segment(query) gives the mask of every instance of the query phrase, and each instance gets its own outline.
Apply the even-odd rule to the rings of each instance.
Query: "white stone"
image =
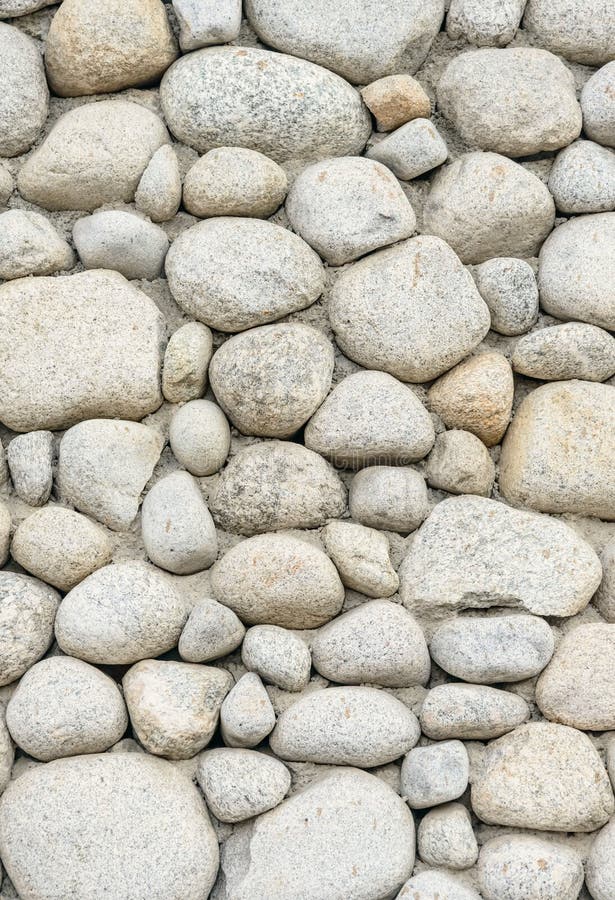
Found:
[[[551,0],[528,0],[524,18],[524,28],[528,31],[535,42],[572,61],[592,66],[599,66],[615,57],[615,23],[609,14],[611,10],[609,0],[569,0],[562,6],[554,6]]]
[[[447,740],[452,738],[466,740],[487,740],[501,736],[529,719],[530,711],[526,702],[519,696],[510,692],[482,685],[453,683],[439,685],[431,689],[424,701],[420,715],[421,728],[424,734],[435,740]]]
[[[194,663],[203,663],[230,654],[242,643],[245,633],[243,624],[232,610],[211,598],[206,598],[198,603],[191,611],[181,635],[178,646],[179,654],[184,661]]]
[[[31,577],[8,571],[1,571],[0,579],[0,686],[9,684],[19,678],[44,655],[52,642],[55,616],[60,602],[59,594],[43,582]]]
[[[594,900],[609,900],[615,889],[615,870],[613,854],[615,835],[615,818],[611,820],[600,832],[593,843],[587,860],[586,877],[587,886]]]
[[[418,117],[397,129],[378,142],[371,145],[366,154],[369,158],[385,165],[401,180],[411,180],[439,166],[446,161],[448,154],[446,143],[430,120]]]
[[[429,811],[421,820],[417,833],[418,854],[422,861],[429,865],[455,870],[462,870],[474,865],[478,857],[478,846],[472,827],[470,815],[466,807],[459,803],[448,803]]]
[[[241,677],[223,701],[220,713],[221,734],[226,745],[230,747],[247,748],[255,747],[268,736],[275,726],[276,718],[273,707],[260,678],[257,674],[249,672]]]
[[[455,494],[474,494],[490,496],[495,478],[495,465],[485,445],[479,438],[467,431],[454,429],[438,434],[433,448],[427,460],[424,472],[428,484],[432,487]]]
[[[526,333],[537,320],[539,311],[539,295],[534,272],[530,265],[522,259],[501,257],[491,259],[478,266],[474,272],[478,289],[489,309],[491,316],[491,329],[504,335],[514,335]]]
[[[8,560],[9,554],[9,549],[11,542],[12,520],[11,514],[8,506],[4,503],[0,503],[0,566],[4,566]]]
[[[515,345],[511,362],[513,369],[529,377],[544,380],[558,380],[581,379],[587,381],[605,381],[615,374],[615,339],[607,331],[592,325],[576,322],[571,322],[566,324],[542,329],[523,336]]]
[[[476,46],[494,46],[501,47],[510,43],[515,36],[521,20],[526,0],[451,0],[446,22],[446,30],[449,37],[454,40],[461,38]]]
[[[162,391],[166,400],[171,403],[181,403],[201,398],[206,391],[208,369],[213,350],[213,340],[211,331],[208,327],[198,322],[187,322],[171,335],[165,351],[162,375]]]
[[[52,433],[47,431],[33,431],[13,438],[7,448],[7,461],[11,478],[15,492],[24,502],[32,506],[43,506],[49,498],[53,483],[53,472],[54,442]]]
[[[587,137],[605,146],[615,147],[615,59],[602,67],[586,82],[582,90],[580,100],[583,116],[583,127]]]
[[[219,821],[234,823],[258,816],[280,804],[289,790],[291,781],[290,772],[280,761],[271,756],[245,749],[220,748],[204,752],[200,757],[197,772],[197,779],[210,809]]]
[[[179,43],[183,52],[214,44],[223,44],[234,40],[238,37],[241,23],[241,0],[173,0],[173,7],[180,26]]]
[[[429,503],[426,484],[422,474],[409,466],[378,466],[364,468],[353,477],[349,493],[349,508],[352,518],[364,525],[374,528],[407,533],[417,529],[429,513]]]
[[[7,280],[32,275],[48,275],[61,270],[73,268],[74,260],[73,251],[47,218],[35,212],[17,209],[12,209],[0,214],[0,278]]]
[[[201,477],[213,474],[222,468],[229,452],[231,439],[229,423],[219,406],[208,400],[195,399],[180,407],[172,418],[169,430],[169,440],[172,451],[179,463],[185,467],[191,474]]]
[[[0,99],[0,156],[5,157],[17,156],[29,150],[37,139],[44,125],[48,111],[49,93],[39,46],[19,29],[8,24],[0,22],[0,81],[2,88]],[[0,17],[4,17],[4,12],[0,3]]]
[[[149,216],[153,222],[163,222],[172,219],[178,211],[182,196],[182,185],[177,157],[172,147],[165,144],[155,151],[142,174],[135,192],[135,203],[137,210]]]
[[[600,557],[603,573],[602,580],[596,593],[593,599],[593,603],[605,620],[610,623],[615,622],[615,538],[606,543],[601,552]]]
[[[13,177],[6,167],[0,162],[0,205],[7,203],[13,191],[14,187]]]
[[[0,14],[3,18],[20,17],[36,11],[51,4],[53,0],[0,0]]]
[[[556,158],[549,176],[548,187],[554,198],[558,210],[568,214],[583,213],[597,213],[615,209],[615,153],[610,149],[586,140],[579,140],[561,151]]]
[[[481,900],[480,895],[470,886],[444,871],[436,869],[422,871],[410,878],[405,884],[395,900]]]
[[[247,630],[243,641],[241,653],[242,662],[248,671],[256,672],[266,683],[274,684],[282,690],[294,692],[303,690],[309,682],[312,662],[310,651],[305,641],[291,631],[275,625],[257,625]]]
[[[168,238],[162,229],[137,215],[120,210],[106,210],[77,220],[73,229],[73,238],[77,251],[85,269],[114,269],[129,279],[143,279],[152,280],[160,276],[169,244]]]
[[[480,889],[484,900],[527,900],[531,897],[537,900],[577,900],[584,878],[582,858],[577,850],[570,846],[522,834],[496,836],[483,844],[480,852],[477,872]]]
[[[327,553],[333,561],[344,585],[369,597],[380,598],[387,597],[396,592],[399,585],[399,580],[389,558],[389,543],[387,537],[379,532],[354,523],[343,521],[334,521],[325,526],[321,534]]]
[[[423,809],[458,799],[467,789],[469,778],[469,763],[468,754],[463,743],[457,740],[451,740],[413,748],[404,759],[401,770],[401,791],[412,809]]]

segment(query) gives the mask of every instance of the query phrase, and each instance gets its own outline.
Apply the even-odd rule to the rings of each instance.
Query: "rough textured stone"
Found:
[[[431,104],[428,96],[419,81],[406,74],[395,74],[378,79],[369,84],[360,91],[366,105],[375,118],[378,131],[391,131],[416,118],[429,118],[431,111]]]
[[[446,22],[446,33],[454,40],[461,38],[476,46],[494,46],[501,47],[510,43],[515,36],[521,20],[526,0],[451,0]]]
[[[454,876],[440,870],[434,869],[419,872],[407,881],[395,900],[481,900],[480,895],[471,887]]]
[[[176,646],[186,618],[186,610],[170,579],[154,567],[142,562],[125,562],[107,566],[91,574],[65,596],[56,619],[56,639],[61,649],[68,654],[95,664],[112,665],[127,665],[142,659],[159,655]]]
[[[274,753],[283,759],[338,765],[356,766],[369,768],[387,763],[402,756],[417,743],[420,731],[416,717],[405,705],[388,693],[370,687],[334,687],[304,695],[282,713],[270,738],[270,746]]]
[[[557,209],[565,213],[597,213],[615,209],[615,153],[607,148],[587,140],[579,140],[559,153],[550,172],[548,186],[555,200]]]
[[[582,123],[581,109],[576,99],[574,76],[559,59],[547,51],[530,47],[517,47],[506,49],[481,49],[458,55],[448,64],[437,86],[438,106],[468,145],[514,157],[518,157],[565,147],[579,136]]]
[[[425,118],[415,118],[370,147],[366,155],[371,159],[384,164],[401,180],[411,180],[435,168],[445,162],[448,156],[448,150],[445,142],[431,121]]]
[[[411,813],[397,795],[381,780],[367,773],[353,769],[342,769],[323,776],[273,810],[236,829],[222,849],[220,889],[216,900],[230,900],[235,897],[255,898],[266,897],[270,900],[312,900],[326,897],[330,900],[345,900],[350,897],[391,897],[411,872],[414,862],[414,826]]]
[[[21,679],[7,707],[7,725],[13,738],[20,748],[33,757],[46,762],[61,757],[103,752],[122,737],[129,723],[122,695],[116,683],[101,671],[78,659],[58,656],[42,660],[34,665]]]
[[[484,900],[573,900],[577,900],[584,878],[582,858],[575,848],[527,835],[517,834],[496,837],[483,844],[480,853],[477,872],[480,889]]]
[[[65,433],[60,444],[57,483],[62,499],[116,531],[127,531],[138,512],[142,492],[158,460],[164,441],[157,431],[140,423],[107,419],[92,419],[74,426]]]
[[[453,683],[438,685],[430,690],[423,704],[420,715],[421,729],[425,735],[435,740],[458,738],[464,740],[487,740],[501,736],[529,719],[530,710],[527,704],[521,697],[509,692],[482,685]]]
[[[146,659],[129,668],[122,680],[124,695],[133,729],[140,742],[149,753],[174,759],[186,759],[194,756],[208,744],[217,726],[221,703],[234,682],[230,673],[218,668],[181,662]]]
[[[504,335],[516,335],[526,333],[537,320],[539,311],[539,294],[534,273],[530,265],[521,259],[500,257],[486,261],[477,267],[474,274],[479,292],[489,308],[491,316],[491,329]]]
[[[7,427],[17,431],[66,428],[81,420],[96,416],[118,416],[138,419],[157,409],[162,401],[159,378],[163,320],[154,303],[116,272],[93,271],[63,277],[20,280],[0,286],[0,418]]]
[[[467,869],[476,862],[478,855],[478,846],[472,827],[470,815],[466,807],[459,803],[448,803],[428,812],[421,820],[417,833],[418,853],[422,861],[429,865],[443,867],[454,870]]]
[[[346,507],[346,495],[344,486],[336,473],[319,455],[298,444],[278,441],[269,441],[246,448],[236,455],[225,468],[209,498],[209,506],[217,524],[225,530],[249,535],[286,528],[313,528],[325,524],[328,519],[341,517]]]
[[[0,565],[4,566],[8,560],[9,554],[9,548],[11,540],[12,520],[10,510],[6,504],[0,502]]]
[[[102,0],[93,5],[85,0],[65,0],[52,19],[46,42],[45,61],[47,77],[54,94],[66,97],[106,93],[156,82],[177,56],[177,46],[161,0],[132,0],[129,6],[121,0]]]
[[[572,512],[577,514],[598,516],[610,520],[615,519],[615,483],[612,477],[615,449],[612,437],[615,426],[615,396],[611,386],[581,381],[571,381],[544,385],[531,392],[519,408],[504,441],[500,461],[500,489],[507,500],[547,512]]]
[[[177,157],[172,147],[168,145],[163,145],[153,154],[140,179],[135,194],[135,205],[138,210],[151,218],[152,222],[162,222],[172,219],[179,209],[182,196],[182,186]]]
[[[52,4],[52,0],[0,0],[0,15],[3,18],[20,17]]]
[[[431,380],[461,360],[482,340],[489,327],[489,313],[470,276],[451,249],[441,240],[428,236],[419,236],[392,248],[380,251],[357,263],[338,277],[330,297],[329,316],[339,346],[346,355],[366,368],[384,370],[404,381],[422,382]]]
[[[533,257],[553,227],[555,212],[554,202],[547,188],[536,176],[513,161],[494,153],[475,152],[463,155],[440,171],[432,184],[424,209],[424,230],[445,240],[465,263],[480,263],[495,256]]]
[[[615,211],[572,218],[557,228],[545,243],[540,253],[538,279],[542,307],[550,314],[564,320],[580,320],[611,330],[615,329],[615,253],[613,249],[615,238]]]
[[[461,430],[451,430],[439,434],[425,466],[425,475],[429,486],[455,494],[474,494],[489,496],[495,479],[495,466],[483,442],[470,432]]]
[[[587,860],[586,877],[586,883],[594,900],[609,900],[615,889],[615,867],[614,863],[615,819],[611,820],[601,832],[593,843]]]
[[[115,202],[131,202],[143,173],[156,150],[169,141],[167,130],[159,117],[141,105],[126,100],[112,99],[84,105],[68,111],[57,122],[42,144],[28,159],[18,174],[18,188],[24,198],[48,210],[93,210],[102,205]]]
[[[0,157],[14,157],[29,150],[38,137],[47,118],[49,94],[38,44],[14,27],[0,21],[0,82],[2,86],[2,94],[0,98]],[[0,5],[0,18],[4,12]]]
[[[74,263],[73,251],[48,220],[40,214],[26,210],[12,209],[0,215],[0,278],[7,280],[32,275],[48,275],[57,271],[71,268]]]
[[[405,687],[417,684],[426,684],[430,674],[430,660],[424,635],[418,623],[399,605],[387,600],[374,600],[363,604],[338,617],[320,629],[312,641],[312,652],[314,668],[327,679],[344,684],[376,684],[388,687]]]
[[[615,56],[615,24],[611,15],[609,0],[568,0],[554,7],[550,0],[529,0],[525,12],[523,25],[537,43],[555,53],[559,53],[571,61],[597,66],[609,61]]]
[[[208,327],[198,322],[188,322],[172,334],[165,351],[162,375],[162,391],[166,400],[171,403],[182,403],[201,398],[206,391],[208,369],[213,350],[212,333]]]
[[[311,305],[321,295],[324,285],[324,269],[316,253],[298,236],[274,223],[239,217],[220,217],[199,223],[183,232],[173,243],[166,259],[166,272],[170,289],[179,306],[190,315],[221,331],[240,331],[270,322]],[[220,269],[220,259],[225,259],[224,269]]]
[[[272,624],[287,628],[314,628],[330,620],[340,611],[344,596],[343,586],[332,562],[319,548],[310,543],[289,535],[271,533],[257,536],[241,542],[228,551],[214,566],[211,573],[211,586],[216,599],[233,610],[246,624]]]
[[[511,416],[514,388],[514,379],[510,364],[502,354],[492,351],[479,354],[460,364],[438,380],[429,390],[428,401],[431,410],[440,416],[447,427],[467,430],[476,435],[489,447],[501,442]]]
[[[601,569],[598,558],[590,546],[563,522],[512,508],[489,499],[467,496],[448,499],[438,504],[416,536],[400,569],[401,595],[404,604],[411,609],[418,605],[423,609],[436,607],[457,609],[502,606],[518,607],[534,614],[548,616],[571,616],[584,609],[599,584]]]
[[[219,147],[206,153],[189,170],[184,181],[183,198],[185,208],[194,215],[202,217],[217,216],[233,216],[266,218],[273,214],[283,202],[288,188],[287,176],[283,169],[272,160],[257,151],[241,147]]]
[[[315,163],[302,171],[291,187],[286,202],[286,211],[293,229],[331,265],[342,265],[379,248],[409,237],[416,228],[416,218],[412,208],[396,179],[384,165],[361,157],[344,157]]]
[[[547,622],[542,618],[526,615],[491,617],[459,617],[439,627],[430,640],[430,653],[434,661],[445,671],[459,679],[479,684],[489,684],[520,681],[538,675],[548,664],[554,649],[554,636]]]
[[[329,459],[337,466],[356,468],[370,464],[407,463],[422,459],[434,444],[434,429],[431,419],[424,406],[412,391],[387,373],[376,371],[358,371],[339,382],[308,423],[305,430],[305,445]]]
[[[582,90],[580,100],[583,116],[583,127],[587,136],[600,144],[615,148],[615,59],[602,67],[586,82]]]
[[[389,543],[386,536],[377,531],[354,523],[342,521],[334,521],[325,526],[321,534],[327,553],[333,561],[344,585],[369,597],[381,598],[390,596],[398,590],[399,580],[389,558]]]
[[[295,57],[250,47],[216,47],[197,51],[178,60],[164,76],[161,86],[161,102],[166,121],[176,138],[202,152],[221,146],[241,146],[260,151],[278,162],[295,158],[308,159],[361,153],[369,134],[370,126],[369,116],[357,91],[332,72]]]
[[[184,661],[194,663],[203,663],[229,654],[241,644],[245,634],[244,626],[232,610],[211,598],[206,598],[198,603],[192,610],[182,631],[178,646],[179,653]]]
[[[311,668],[311,654],[306,642],[300,637],[288,630],[275,625],[257,625],[247,630],[242,646],[241,657],[246,670],[256,672],[266,682],[275,685],[285,691],[302,691],[309,683]]]
[[[364,525],[374,528],[407,533],[417,528],[429,513],[429,503],[426,485],[422,474],[411,467],[370,466],[357,473],[352,480],[349,493],[349,508],[351,517]]]
[[[566,324],[542,329],[526,335],[516,343],[511,361],[514,370],[532,378],[547,380],[567,380],[576,378],[588,381],[605,381],[615,374],[615,339],[606,331],[595,326],[582,323],[573,322]]]
[[[220,713],[221,734],[226,745],[231,747],[248,748],[257,746],[274,728],[276,720],[275,712],[260,678],[256,673],[249,672],[241,677],[223,701]]]
[[[15,754],[13,742],[6,726],[4,710],[0,711],[0,796],[4,791],[10,782]],[[3,881],[0,878],[0,887]]]
[[[469,763],[468,754],[463,743],[457,739],[413,748],[404,759],[401,770],[401,791],[412,809],[423,809],[459,798],[467,789],[469,777]]]
[[[218,471],[223,465],[229,453],[231,437],[228,422],[221,409],[211,401],[197,399],[185,404],[173,416],[169,431],[170,446],[177,460],[192,474],[200,477],[210,475]]]
[[[245,434],[282,438],[290,437],[306,422],[324,400],[330,387],[334,364],[334,351],[332,343],[318,330],[308,325],[288,322],[248,330],[229,339],[215,353],[210,364],[209,375],[211,386],[220,405],[237,429]]]
[[[43,506],[49,498],[53,483],[53,469],[54,443],[52,433],[47,431],[33,431],[13,438],[7,447],[7,461],[15,492],[24,502],[32,506]]]
[[[289,790],[291,781],[290,773],[283,763],[268,755],[244,749],[219,748],[203,753],[198,761],[197,778],[209,807],[219,821],[234,823],[257,816],[280,804]]]
[[[567,726],[545,723],[531,723],[523,726],[487,746],[472,786],[472,808],[483,822],[537,830],[591,832],[605,824],[613,813],[614,805],[613,793],[601,759],[587,736]]]
[[[4,165],[0,161],[0,205],[7,203],[14,189],[14,183],[12,175]]]
[[[54,622],[60,599],[59,593],[37,579],[7,571],[1,571],[0,579],[0,685],[9,684],[19,678],[44,655],[52,642]]]
[[[68,591],[90,574],[110,561],[112,550],[111,543],[103,530],[88,518],[74,511],[57,506],[47,506],[24,519],[16,528],[11,547],[11,554],[15,561],[33,575],[63,591]]]
[[[162,229],[137,215],[119,210],[107,210],[79,219],[73,229],[73,239],[81,261],[86,269],[114,269],[129,279],[145,279],[152,280],[160,276],[169,244],[168,238]]]
[[[600,555],[600,559],[603,572],[602,580],[598,589],[593,599],[593,603],[605,620],[610,623],[615,622],[615,537],[605,545]]]
[[[103,887],[113,897],[146,897],[158,900],[199,900],[208,894],[217,875],[219,847],[202,798],[186,776],[167,763],[136,753],[115,753],[60,760],[28,770],[8,788],[0,808],[0,853],[13,884],[21,897],[45,897],[93,896]]]

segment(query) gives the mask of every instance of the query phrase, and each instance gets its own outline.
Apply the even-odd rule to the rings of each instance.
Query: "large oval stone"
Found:
[[[2,89],[0,96],[0,156],[11,157],[28,151],[39,135],[47,116],[49,95],[42,60],[37,44],[17,28],[0,22],[0,82]],[[6,15],[0,3],[0,17]]]
[[[370,117],[358,93],[345,81],[330,71],[295,57],[254,48],[229,46],[204,49],[184,56],[167,71],[161,85],[161,102],[166,120],[175,137],[202,153],[219,146],[239,146],[257,150],[277,161],[292,159],[312,159],[359,154],[363,150],[371,129]]]

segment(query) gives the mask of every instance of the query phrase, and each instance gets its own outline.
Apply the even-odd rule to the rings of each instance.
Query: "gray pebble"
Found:
[[[176,214],[180,206],[182,195],[182,186],[177,157],[172,147],[165,144],[155,151],[143,172],[135,192],[135,204],[138,211],[148,216],[154,222],[165,222],[171,220]]]
[[[401,770],[401,789],[410,807],[414,809],[423,809],[458,799],[467,789],[469,778],[469,763],[468,754],[463,743],[457,739],[413,748],[404,759]]]
[[[232,610],[211,598],[206,598],[198,603],[191,611],[180,637],[178,646],[179,654],[184,661],[194,663],[203,663],[232,653],[242,643],[245,633],[243,624]]]
[[[74,253],[47,218],[35,212],[17,209],[12,209],[0,214],[0,278],[8,280],[33,275],[48,275],[58,271],[72,268],[74,261]]]
[[[29,150],[37,139],[43,127],[48,111],[49,94],[42,60],[38,45],[19,29],[6,23],[0,23],[0,82],[2,86],[2,94],[0,98],[0,156],[5,157],[19,156]],[[0,6],[0,18],[6,14]]]
[[[571,846],[541,839],[530,835],[512,834],[495,837],[483,844],[480,853],[477,871],[480,889],[484,900],[526,900],[530,897],[536,900],[577,900],[584,878],[582,858],[576,849]]]
[[[579,140],[567,147],[558,154],[550,172],[548,186],[555,200],[557,209],[566,214],[583,213],[597,213],[615,209],[615,153],[609,149],[587,140]]]
[[[444,740],[454,738],[465,740],[487,740],[498,737],[512,730],[529,719],[530,713],[528,705],[521,697],[509,692],[481,685],[452,683],[435,686],[430,690],[423,704],[420,716],[421,728],[424,734],[435,740]]]
[[[325,526],[321,534],[327,553],[333,561],[344,585],[369,597],[381,598],[390,596],[398,590],[399,580],[389,558],[389,543],[386,535],[358,524],[344,521],[334,521]]]
[[[514,370],[535,379],[550,380],[558,380],[581,379],[587,381],[605,381],[615,374],[615,340],[607,331],[585,323],[572,322],[566,324],[538,330],[522,337],[515,345],[511,363]]]
[[[14,489],[21,500],[32,506],[43,506],[49,498],[53,483],[53,473],[52,466],[54,454],[54,437],[50,431],[32,431],[12,439],[7,448],[7,461]]]
[[[428,484],[432,487],[455,494],[475,494],[483,496],[490,496],[495,478],[495,466],[487,449],[481,440],[469,431],[457,430],[450,430],[438,434],[433,448],[428,458],[424,471]]]
[[[171,335],[165,351],[162,375],[162,391],[166,400],[171,403],[182,403],[201,398],[206,391],[208,369],[213,350],[212,333],[208,327],[199,322],[187,322]]]
[[[580,101],[583,114],[583,126],[587,137],[605,146],[615,147],[615,99],[613,95],[615,91],[615,59],[602,67],[586,82],[582,90]]]
[[[400,180],[411,180],[434,169],[446,161],[449,153],[446,144],[434,125],[429,119],[418,117],[400,127],[378,142],[371,145],[366,154],[371,159],[386,165]]]
[[[142,279],[153,280],[160,276],[169,244],[168,238],[161,228],[135,214],[119,210],[106,210],[77,220],[73,228],[73,238],[77,251],[85,269],[114,269],[129,279]]]
[[[14,183],[13,178],[7,167],[0,162],[0,205],[7,203],[14,189]]]
[[[594,900],[610,900],[615,890],[615,874],[614,855],[615,833],[615,820],[612,819],[599,833],[593,843],[587,860],[586,873],[586,883]]]
[[[417,831],[417,843],[418,855],[425,864],[454,870],[462,870],[474,865],[478,857],[478,846],[472,827],[470,815],[466,807],[459,803],[448,803],[431,810],[422,818]]]
[[[271,702],[260,678],[256,673],[249,672],[240,678],[223,701],[220,714],[221,733],[225,744],[230,747],[248,748],[255,747],[268,736],[275,726],[276,716]]]
[[[551,0],[528,0],[524,18],[524,27],[530,34],[532,39],[541,46],[570,60],[592,66],[599,66],[615,57],[615,26],[612,17],[608,15],[609,7],[601,0],[569,0],[564,7],[554,6]]]
[[[526,0],[451,0],[446,22],[447,35],[454,40],[461,38],[478,47],[493,46],[502,47],[510,43],[515,36],[521,20]]]
[[[311,669],[311,653],[305,641],[290,631],[275,625],[257,625],[247,630],[243,641],[241,653],[242,661],[247,670],[255,672],[267,683],[273,684],[285,691],[295,692],[303,690],[309,682]]]
[[[235,40],[238,36],[241,23],[241,0],[173,0],[173,8],[180,26],[179,42],[181,48],[184,52],[213,44],[222,44]]]
[[[214,474],[224,465],[230,449],[231,436],[228,422],[220,407],[208,400],[196,399],[185,404],[176,411],[171,421],[169,432],[169,442],[176,459],[192,474],[200,477]]]
[[[8,571],[1,571],[0,579],[0,686],[9,684],[19,678],[44,655],[52,642],[55,616],[60,602],[60,595],[50,587],[37,579]]]
[[[429,504],[426,484],[422,474],[413,468],[405,466],[369,466],[356,474],[351,481],[349,496],[349,508],[352,518],[364,525],[374,528],[406,533],[416,530],[429,513]]]
[[[491,329],[504,335],[514,335],[526,333],[537,320],[539,311],[539,294],[534,273],[530,265],[521,259],[501,257],[497,257],[483,263],[475,269],[475,276],[478,289],[489,309],[491,316]]]
[[[602,580],[596,593],[593,599],[593,603],[603,618],[610,623],[615,621],[615,537],[606,543],[600,555],[600,560],[603,572]]]
[[[283,763],[271,756],[245,749],[220,748],[204,752],[200,757],[197,772],[197,779],[209,807],[219,821],[234,823],[258,816],[280,804],[289,790],[291,781],[290,773]]]
[[[422,871],[410,878],[405,884],[395,900],[482,900],[477,891],[464,882],[460,881],[456,876],[437,869]]]

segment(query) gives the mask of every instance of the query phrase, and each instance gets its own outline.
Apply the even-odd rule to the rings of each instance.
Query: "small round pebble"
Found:
[[[180,637],[178,647],[181,658],[187,662],[202,663],[231,654],[242,642],[246,631],[240,620],[232,610],[211,598],[206,598],[198,603],[191,611]]]
[[[201,398],[206,391],[208,370],[213,350],[213,340],[211,330],[200,322],[189,322],[180,327],[171,335],[165,351],[162,375],[162,391],[166,400],[171,403],[183,403]]]
[[[0,579],[0,686],[7,685],[21,677],[26,671],[44,655],[52,642],[55,616],[60,602],[60,594],[38,579],[8,571],[1,571]]]
[[[480,851],[477,872],[480,889],[484,900],[527,900],[531,897],[537,900],[577,900],[584,880],[583,862],[580,854],[574,847],[528,835],[511,834],[495,837],[485,842]]]
[[[525,0],[451,0],[446,22],[447,35],[454,40],[463,38],[469,43],[477,47],[490,46],[502,47],[510,43],[515,36],[523,14]]]
[[[604,146],[615,147],[615,59],[602,67],[586,82],[582,90],[580,101],[583,114],[583,125],[586,136]]]
[[[54,435],[48,431],[31,431],[13,438],[7,447],[7,461],[13,486],[20,499],[32,506],[43,506],[49,498],[53,484],[53,473],[52,466],[54,454]]]
[[[258,816],[281,803],[290,788],[291,780],[290,772],[283,763],[271,756],[246,749],[222,748],[204,752],[200,757],[197,772],[197,780],[205,796],[208,806],[219,821],[233,823]]]
[[[344,585],[369,597],[383,598],[395,593],[399,585],[399,580],[389,558],[389,543],[387,537],[376,530],[346,521],[334,521],[325,526],[321,534],[327,553],[333,561]]]
[[[495,478],[495,465],[482,441],[469,431],[452,429],[438,434],[433,448],[427,460],[425,468],[425,476],[429,486],[455,494],[475,494],[483,496],[490,496]]]
[[[475,269],[475,276],[478,289],[490,311],[492,329],[503,335],[516,335],[526,333],[537,320],[539,311],[539,295],[534,272],[530,265],[522,259],[497,257],[483,263]]]
[[[257,625],[247,630],[243,641],[241,655],[242,661],[247,670],[255,672],[267,683],[273,684],[285,691],[297,692],[303,690],[309,682],[311,667],[311,654],[306,642],[289,630],[273,625]]]
[[[472,827],[470,815],[466,807],[459,803],[447,803],[429,811],[422,819],[417,830],[417,843],[418,855],[425,864],[455,870],[462,870],[474,865],[478,857],[478,846]]]
[[[161,228],[135,214],[118,210],[106,210],[77,220],[73,229],[73,238],[77,251],[85,269],[112,269],[119,272],[129,279],[140,279],[153,280],[160,276],[169,244],[168,238]]]
[[[276,718],[274,710],[266,690],[260,678],[256,673],[248,672],[239,679],[223,701],[220,713],[221,734],[226,745],[230,747],[247,748],[255,747],[268,736],[275,726]]]
[[[544,380],[564,380],[577,379],[600,382],[605,381],[615,374],[615,339],[607,331],[592,325],[576,322],[572,322],[538,330],[524,336],[516,343],[511,360],[513,370],[529,377]]]
[[[423,704],[420,715],[421,729],[425,735],[435,740],[444,740],[454,738],[464,740],[487,740],[498,737],[512,730],[529,719],[530,710],[524,699],[510,692],[482,685],[451,683],[437,686],[431,689]]]
[[[181,203],[182,191],[182,185],[177,157],[171,145],[163,145],[153,154],[140,179],[135,194],[135,204],[138,211],[148,216],[154,223],[170,221],[177,212]]]
[[[364,525],[378,529],[407,533],[415,530],[427,516],[429,511],[429,504],[426,483],[421,473],[411,467],[403,466],[372,466],[361,470],[352,479],[349,494],[349,508],[352,518]]]
[[[423,809],[458,799],[467,789],[469,778],[469,758],[464,744],[456,739],[413,748],[404,759],[401,770],[401,789],[411,809]]]
[[[378,142],[371,145],[367,152],[367,157],[385,165],[401,180],[409,181],[436,168],[446,161],[449,153],[445,142],[432,122],[425,118],[416,118],[391,133]]]
[[[566,214],[589,213],[596,213],[615,209],[615,152],[590,141],[580,140],[569,146],[559,153],[550,171],[548,186],[554,198],[558,210]]]
[[[193,475],[200,477],[214,474],[223,466],[229,453],[231,437],[229,424],[221,408],[209,400],[197,399],[187,403],[175,412],[169,428],[169,442],[174,455],[178,461],[182,465]]]
[[[383,132],[391,131],[416,118],[429,118],[431,111],[431,106],[429,98],[419,81],[407,74],[397,74],[384,77],[372,82],[365,87],[361,89],[361,94],[366,105],[375,118],[378,131]]]

